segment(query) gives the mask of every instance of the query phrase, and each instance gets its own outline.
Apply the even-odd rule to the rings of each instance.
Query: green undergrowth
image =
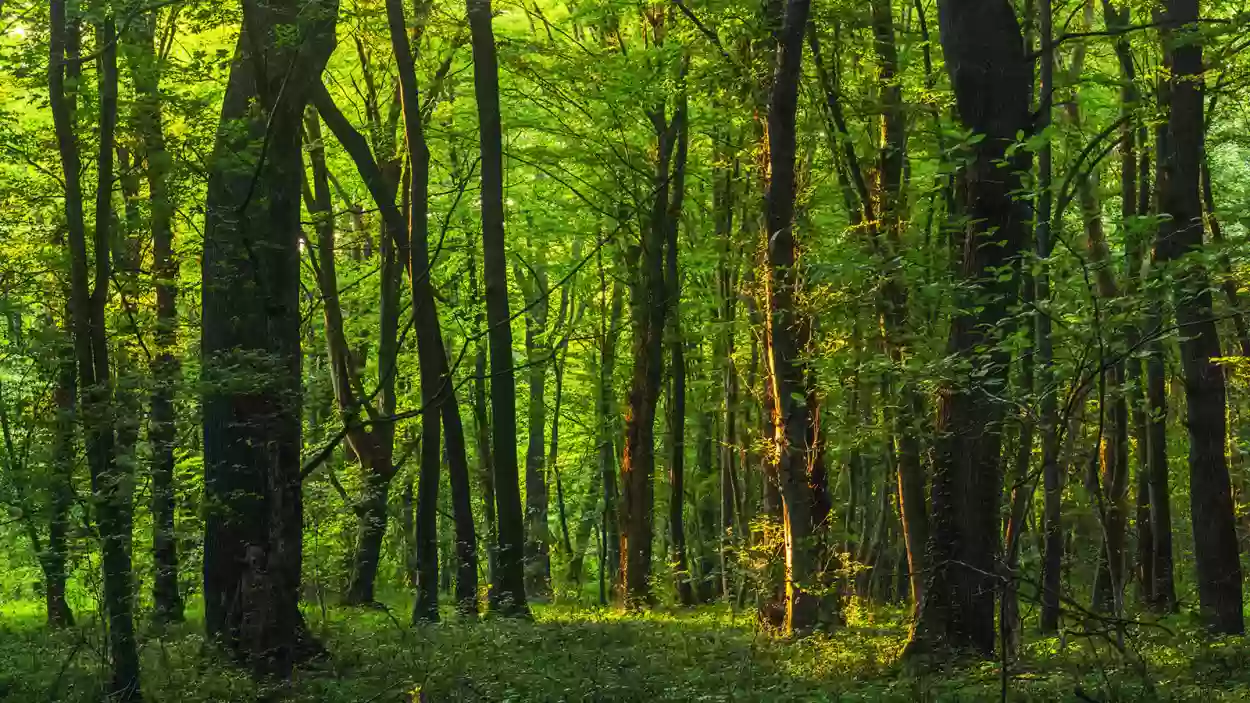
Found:
[[[381,701],[447,701],[905,701],[1000,701],[1002,679],[996,662],[960,662],[922,672],[899,660],[907,632],[897,612],[852,611],[849,626],[832,634],[788,642],[760,629],[751,616],[720,608],[627,615],[611,610],[538,605],[532,622],[486,618],[476,622],[459,621],[449,613],[442,624],[412,628],[406,613],[397,607],[390,612],[311,607],[307,613],[311,628],[325,641],[332,657],[301,671],[290,681],[261,687],[205,649],[197,612],[184,625],[143,632],[144,691],[149,701],[302,701],[324,703],[365,703]],[[1006,695],[1010,701],[1250,701],[1250,645],[1240,637],[1209,642],[1191,632],[1145,628],[1128,636],[1125,656],[1101,638],[1044,639],[1027,642],[1022,660],[1011,668]],[[0,607],[0,701],[100,701],[104,675],[102,634],[97,620],[88,615],[72,630],[51,633],[42,626],[42,611],[37,604],[18,603]]]

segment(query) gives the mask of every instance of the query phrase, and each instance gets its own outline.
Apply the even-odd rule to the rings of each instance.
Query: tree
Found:
[[[815,488],[823,478],[814,472],[819,463],[816,430],[819,414],[811,373],[804,359],[811,336],[811,322],[799,308],[798,299],[802,277],[794,228],[796,116],[803,43],[810,7],[810,0],[787,0],[779,33],[768,110],[768,146],[770,170],[766,196],[767,288],[767,346],[772,389],[772,422],[776,468],[784,509],[786,564],[785,584],[786,632],[797,634],[810,632],[821,622],[820,570],[817,530],[821,528]]]
[[[110,281],[114,143],[117,120],[118,83],[115,20],[107,13],[98,23],[96,37],[99,44],[99,144],[93,245],[94,257],[93,276],[89,269],[81,175],[82,162],[76,127],[77,83],[80,77],[79,18],[69,16],[65,1],[55,0],[49,4],[51,22],[49,72],[49,93],[62,170],[71,277],[71,313],[78,383],[80,417],[84,427],[87,458],[91,476],[96,526],[101,542],[105,611],[108,621],[111,672],[110,693],[125,701],[141,700],[138,653],[134,634],[131,553],[132,505],[131,478],[117,461],[108,339],[105,314]]]
[[[1012,195],[1018,190],[1024,155],[1008,156],[1008,148],[1020,132],[1030,129],[1029,100],[1032,72],[1013,8],[1002,0],[946,0],[939,5],[941,38],[960,121],[976,138],[968,148],[968,161],[959,174],[960,214],[964,222],[959,273],[967,284],[951,323],[948,350],[957,364],[957,381],[946,383],[940,391],[932,494],[929,552],[931,567],[924,600],[908,649],[913,654],[940,649],[968,650],[988,657],[995,649],[994,600],[985,594],[994,593],[994,562],[999,550],[999,507],[1002,484],[1000,449],[1005,407],[996,397],[1006,383],[1009,358],[997,339],[1017,288],[1010,273],[1023,243],[1027,211]]]
[[[300,188],[303,171],[300,134],[305,107],[333,48],[338,6],[337,1],[243,0],[243,24],[236,47],[210,168],[203,263],[203,363],[207,380],[203,400],[206,516],[204,566],[205,622],[209,636],[258,673],[286,677],[295,664],[321,651],[298,608],[302,554],[301,421],[299,271]]]
[[[499,102],[499,79],[490,0],[466,0],[474,67],[474,82],[479,125],[479,144],[481,160],[481,207],[485,288],[490,344],[492,439],[499,542],[495,580],[491,585],[490,607],[505,615],[528,616],[524,577],[524,525],[515,445],[516,429],[515,376],[513,366],[512,333],[508,299],[506,242],[504,229],[502,132]]]
[[[1181,344],[1189,438],[1190,493],[1200,610],[1203,623],[1212,631],[1226,634],[1243,632],[1242,599],[1242,575],[1226,455],[1226,391],[1223,367],[1213,361],[1221,354],[1217,328],[1213,317],[1211,287],[1205,268],[1190,255],[1203,249],[1202,205],[1199,185],[1203,150],[1202,46],[1191,34],[1199,17],[1199,0],[1169,0],[1165,24],[1171,70],[1166,146],[1158,154],[1163,163],[1163,179],[1160,185],[1161,210],[1170,217],[1161,227],[1154,254],[1159,263],[1179,261],[1174,302],[1177,325],[1185,331]]]

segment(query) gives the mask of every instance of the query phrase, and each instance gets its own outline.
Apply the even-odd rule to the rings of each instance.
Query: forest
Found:
[[[1232,0],[295,0],[7,0],[0,14],[0,701],[93,701],[1250,701],[1250,643],[1245,636],[1250,514],[1250,131],[1250,7]]]

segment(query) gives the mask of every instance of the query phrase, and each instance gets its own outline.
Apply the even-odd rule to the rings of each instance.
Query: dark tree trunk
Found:
[[[375,603],[375,583],[382,541],[387,527],[387,502],[390,482],[394,475],[393,457],[394,423],[389,419],[395,412],[395,368],[398,350],[399,276],[401,270],[391,238],[383,238],[378,353],[380,384],[380,401],[377,408],[369,404],[357,367],[364,361],[348,346],[337,276],[335,220],[331,201],[330,180],[317,113],[310,109],[304,121],[314,184],[304,190],[307,209],[313,215],[317,236],[315,255],[309,252],[321,294],[330,373],[339,413],[347,420],[348,447],[363,469],[364,496],[352,506],[357,518],[356,542],[344,603],[348,605],[371,605]],[[365,428],[360,421],[361,411],[371,420],[371,427]]]
[[[1232,321],[1242,357],[1250,358],[1250,330],[1247,326],[1245,313],[1240,298],[1236,281],[1232,276],[1231,262],[1226,252],[1220,251],[1217,260],[1218,272],[1221,279],[1220,286],[1231,312]],[[1215,203],[1209,167],[1210,161],[1204,146],[1204,151],[1201,166],[1201,186],[1204,217],[1211,234],[1211,240],[1218,247],[1225,247],[1225,240],[1220,222],[1215,211]]]
[[[1241,566],[1226,454],[1226,395],[1224,367],[1213,361],[1221,355],[1208,273],[1199,262],[1181,261],[1175,273],[1175,311],[1177,324],[1186,331],[1180,342],[1184,374],[1189,442],[1190,492],[1200,611],[1204,624],[1215,633],[1243,633]],[[1202,209],[1200,179],[1204,133],[1201,75],[1203,64],[1201,42],[1181,40],[1180,34],[1194,32],[1199,15],[1199,0],[1168,0],[1165,35],[1169,38],[1172,75],[1167,145],[1158,153],[1165,166],[1160,190],[1161,210],[1171,217],[1161,226],[1154,256],[1161,262],[1171,262],[1203,248]]]
[[[784,509],[786,564],[785,585],[786,631],[794,635],[811,632],[824,620],[818,590],[821,582],[819,497],[814,487],[820,459],[817,434],[818,418],[812,372],[804,359],[811,336],[811,321],[800,308],[801,273],[794,224],[796,185],[796,116],[803,44],[810,8],[810,0],[787,0],[779,30],[767,119],[770,172],[766,195],[767,291],[766,328],[772,398],[772,432],[779,451],[775,467]]]
[[[101,562],[105,612],[108,624],[108,653],[112,670],[109,693],[119,700],[140,701],[139,664],[134,632],[131,557],[132,502],[126,465],[117,463],[107,328],[105,315],[111,274],[110,230],[114,215],[112,205],[118,80],[115,25],[111,14],[101,20],[97,30],[99,77],[99,140],[94,237],[94,275],[89,268],[81,174],[82,163],[76,130],[76,85],[80,77],[78,18],[68,16],[66,4],[60,0],[50,2],[49,95],[62,168],[71,270],[71,313],[75,355],[77,363],[80,418],[84,428],[86,453],[91,476],[97,530],[101,541]]]
[[[203,316],[205,511],[204,591],[206,632],[259,674],[286,678],[297,663],[321,652],[298,608],[302,554],[301,425],[302,413],[299,284],[300,187],[303,177],[301,122],[307,101],[332,50],[338,3],[332,2],[311,6],[291,0],[243,1],[243,28],[235,52],[210,170],[203,261]],[[300,42],[279,41],[290,32],[302,38]]]
[[[524,577],[525,528],[515,447],[516,435],[516,390],[507,284],[507,255],[504,225],[502,133],[499,94],[498,66],[490,0],[466,0],[471,37],[478,119],[481,163],[481,209],[487,316],[490,342],[492,437],[499,544],[496,579],[492,582],[489,596],[491,609],[504,615],[529,616]]]
[[[666,217],[666,252],[665,271],[671,354],[670,369],[671,381],[668,426],[670,434],[669,449],[670,490],[669,518],[678,602],[684,606],[692,606],[694,602],[688,559],[684,517],[685,497],[685,451],[686,377],[685,342],[680,314],[682,289],[679,265],[679,238],[681,215],[685,191],[685,178],[688,149],[688,113],[684,82],[687,64],[683,63],[681,78],[683,90],[671,124],[676,137],[673,169],[670,176],[672,192]]]
[[[1167,449],[1167,387],[1166,353],[1163,335],[1164,318],[1162,292],[1154,291],[1150,294],[1145,330],[1151,337],[1146,346],[1146,397],[1148,422],[1146,447],[1148,468],[1149,500],[1151,508],[1152,564],[1153,583],[1150,590],[1152,607],[1161,612],[1173,612],[1177,605],[1173,573],[1172,536],[1170,505],[1170,470]],[[1163,154],[1167,151],[1168,136],[1166,123],[1156,127],[1155,140],[1155,215],[1159,214],[1161,206],[1160,195],[1165,179]],[[1160,103],[1167,105],[1167,86],[1161,86]]]
[[[558,465],[559,435],[562,404],[564,372],[567,354],[568,339],[567,334],[564,339],[553,352],[554,398],[550,450],[547,461],[555,480],[558,516],[563,550],[567,556],[572,554],[572,544],[569,529],[564,490]]]
[[[1040,423],[1042,452],[1043,496],[1043,551],[1040,626],[1043,635],[1058,632],[1060,612],[1060,593],[1063,557],[1062,504],[1063,479],[1059,458],[1058,388],[1055,382],[1052,321],[1049,315],[1036,315],[1037,362],[1041,412]],[[1051,254],[1052,184],[1052,165],[1053,147],[1048,141],[1038,153],[1038,200],[1035,224],[1035,253],[1039,260],[1047,260]],[[1054,50],[1041,52],[1040,96],[1050,96],[1054,89]],[[1052,0],[1040,0],[1040,41],[1043,47],[1051,44],[1053,35]],[[1049,272],[1043,268],[1036,277],[1035,304],[1048,304],[1051,295]],[[1051,122],[1052,103],[1043,98],[1043,108],[1038,128],[1046,128]]]
[[[891,1],[874,0],[871,5],[875,49],[879,66],[878,78],[882,86],[882,140],[878,162],[881,218],[882,224],[877,246],[884,254],[890,275],[886,282],[880,304],[888,351],[898,377],[899,401],[892,411],[894,440],[897,444],[899,507],[913,603],[917,610],[922,601],[926,568],[925,553],[928,537],[928,520],[926,510],[926,477],[921,463],[920,414],[923,410],[923,402],[905,366],[908,356],[908,293],[902,270],[903,254],[902,232],[906,215],[905,195],[902,191],[906,157],[906,133]]]
[[[178,584],[178,560],[175,533],[175,488],[173,475],[175,462],[176,428],[174,401],[181,366],[176,353],[178,266],[173,256],[173,209],[169,193],[169,155],[166,149],[159,88],[160,68],[156,53],[155,32],[157,13],[153,12],[133,21],[126,46],[128,62],[135,88],[134,121],[142,146],[149,192],[150,226],[152,236],[153,280],[156,297],[155,355],[151,364],[153,381],[148,426],[148,440],[151,447],[151,510],[153,522],[153,595],[154,617],[158,622],[177,622],[183,619],[183,603]]]
[[[621,464],[621,566],[624,604],[630,608],[653,604],[654,599],[650,586],[654,531],[655,422],[663,372],[664,332],[671,302],[665,270],[670,227],[678,226],[671,219],[676,177],[682,167],[673,167],[680,116],[669,121],[665,103],[662,99],[648,114],[656,137],[656,159],[654,165],[651,213],[636,251],[631,252],[630,313],[633,330],[633,369],[625,419],[625,438]],[[657,34],[662,33],[663,18],[654,22]]]
[[[549,293],[544,259],[541,255],[528,280],[519,265],[514,273],[526,292],[527,306],[525,344],[529,368],[528,437],[525,468],[526,538],[525,558],[526,592],[530,598],[546,597],[550,592],[550,545],[548,521],[550,499],[546,476],[546,376],[552,352],[545,340],[550,306],[548,299]]]
[[[494,583],[496,572],[497,542],[494,479],[494,469],[490,444],[491,435],[488,417],[486,380],[487,374],[487,347],[481,336],[482,332],[483,315],[480,311],[475,318],[474,335],[479,338],[475,355],[473,394],[473,407],[476,447],[479,459],[479,475],[482,488],[484,521],[486,531],[487,567],[487,583]],[[470,287],[477,301],[481,294],[477,280],[477,262],[470,262]]]
[[[974,296],[979,307],[962,300],[952,321],[947,353],[968,363],[972,370],[940,390],[929,549],[932,568],[918,622],[907,650],[914,653],[930,650],[970,651],[986,657],[995,651],[994,569],[1000,546],[1001,438],[1007,407],[992,396],[1007,383],[1009,356],[997,345],[1018,285],[999,273],[1012,267],[1024,241],[1028,211],[1013,198],[1020,185],[1019,172],[1028,165],[1024,156],[1007,157],[1007,149],[1019,132],[1031,129],[1029,110],[1032,70],[1013,8],[1002,0],[948,0],[939,5],[941,37],[961,123],[983,138],[970,149],[972,158],[958,176],[961,213],[969,219],[963,237],[959,274],[968,283],[963,295]]]
[[[56,409],[53,451],[53,476],[47,544],[39,557],[45,580],[45,599],[48,625],[52,628],[65,628],[74,626],[73,613],[66,599],[68,543],[71,510],[74,498],[73,478],[74,457],[75,397],[77,390],[76,370],[73,346],[68,343],[62,343],[57,355],[54,397]]]

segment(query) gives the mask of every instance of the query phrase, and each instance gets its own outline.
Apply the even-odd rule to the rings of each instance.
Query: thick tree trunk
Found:
[[[502,141],[498,69],[490,0],[466,0],[470,28],[479,129],[481,165],[481,207],[485,285],[490,344],[493,447],[499,547],[496,578],[489,594],[491,608],[504,615],[529,616],[524,579],[525,524],[521,501],[516,451],[516,391],[507,283],[507,253],[504,227]]]
[[[243,1],[243,27],[236,49],[210,169],[203,261],[203,317],[205,508],[204,597],[207,633],[260,674],[286,678],[296,663],[322,651],[309,632],[298,607],[302,555],[300,277],[298,240],[302,177],[301,122],[307,101],[332,50],[337,2],[310,4],[291,0]],[[302,38],[299,42],[278,41],[289,33]]]
[[[1032,70],[1013,8],[1002,0],[948,0],[939,5],[941,36],[961,122],[983,138],[971,148],[972,161],[962,168],[958,189],[963,212],[969,223],[963,235],[960,275],[969,284],[964,295],[975,296],[979,308],[968,299],[959,304],[951,325],[948,353],[970,365],[958,380],[941,388],[938,414],[929,549],[932,566],[918,623],[907,649],[913,653],[935,650],[970,651],[986,657],[995,651],[994,571],[1000,545],[1001,438],[1006,409],[993,390],[1007,384],[1009,355],[997,345],[1001,334],[995,330],[1006,319],[1017,290],[1016,281],[998,274],[1011,267],[1024,242],[1028,212],[1015,198],[1026,156],[1007,157],[1007,148],[1019,132],[1031,129],[1029,110]]]
[[[94,238],[94,284],[90,280],[81,174],[81,158],[76,129],[76,85],[80,77],[78,18],[68,17],[66,3],[56,0],[50,3],[49,93],[65,188],[65,210],[71,266],[71,314],[80,399],[80,416],[84,429],[86,453],[91,476],[97,530],[101,540],[101,560],[105,612],[108,623],[108,650],[111,667],[110,694],[123,701],[140,701],[139,665],[133,625],[131,572],[132,482],[125,466],[117,463],[106,316],[111,270],[110,255],[115,138],[118,82],[115,26],[112,14],[102,19],[97,29],[99,76],[99,141]]]
[[[1213,360],[1221,355],[1208,274],[1200,262],[1183,260],[1175,272],[1175,311],[1177,324],[1186,331],[1180,342],[1184,374],[1189,442],[1190,494],[1201,620],[1210,630],[1220,633],[1243,633],[1241,567],[1226,453],[1226,393],[1224,368]],[[1199,15],[1199,0],[1168,0],[1166,18],[1172,74],[1167,146],[1158,154],[1166,165],[1161,191],[1161,210],[1171,216],[1161,227],[1155,253],[1160,262],[1171,262],[1203,248],[1202,206],[1200,180],[1204,133],[1201,77],[1203,60],[1201,42],[1181,40],[1180,34],[1194,32]]]

